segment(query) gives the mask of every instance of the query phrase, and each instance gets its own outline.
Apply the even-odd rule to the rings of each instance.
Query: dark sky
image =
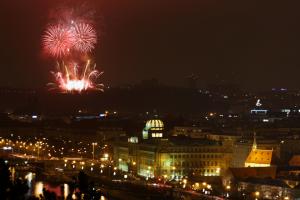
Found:
[[[129,83],[136,83],[144,79],[157,78],[167,84],[183,85],[185,77],[191,74],[198,74],[202,83],[214,83],[222,80],[240,84],[244,87],[254,89],[267,89],[273,87],[280,87],[299,88],[300,62],[300,31],[299,24],[300,20],[299,3],[292,3],[288,1],[262,1],[194,0],[168,0],[163,1],[153,0],[95,0],[94,4],[98,17],[97,24],[102,33],[96,51],[96,56],[97,65],[105,72],[101,80],[107,85],[117,85]],[[41,53],[41,35],[47,23],[49,10],[58,6],[64,0],[1,0],[0,7],[0,50],[1,66],[0,79],[0,86],[37,88],[45,86],[52,78],[49,72],[53,67],[50,60],[44,59]]]

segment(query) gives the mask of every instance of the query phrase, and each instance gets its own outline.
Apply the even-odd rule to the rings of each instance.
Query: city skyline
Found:
[[[299,84],[300,62],[297,55],[300,50],[299,3],[266,1],[183,0],[161,1],[137,0],[9,0],[3,0],[0,4],[0,68],[0,199],[49,200],[66,199],[97,200],[197,200],[295,200],[300,199],[300,90]]]

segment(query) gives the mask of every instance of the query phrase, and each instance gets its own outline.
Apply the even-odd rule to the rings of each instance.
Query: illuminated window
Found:
[[[155,138],[161,138],[163,136],[162,133],[152,133],[152,137]]]

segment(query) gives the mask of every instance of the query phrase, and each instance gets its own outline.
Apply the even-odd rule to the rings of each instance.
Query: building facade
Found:
[[[114,159],[119,169],[123,171],[131,172],[144,177],[162,177],[170,179],[180,179],[184,177],[189,177],[193,176],[197,177],[206,176],[219,176],[228,169],[230,162],[232,153],[229,148],[213,141],[201,140],[191,140],[187,141],[181,140],[172,140],[165,139],[158,141],[149,141],[140,143],[120,142],[114,144]]]

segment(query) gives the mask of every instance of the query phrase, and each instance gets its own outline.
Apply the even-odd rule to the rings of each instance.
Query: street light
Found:
[[[93,161],[94,159],[94,152],[95,146],[98,144],[96,143],[92,143],[93,151]]]
[[[85,162],[83,161],[81,162],[80,163],[82,171],[84,168]]]
[[[37,144],[37,160],[39,159],[40,147],[41,149],[40,144],[43,142],[38,141]]]
[[[227,185],[226,188],[227,193],[226,191],[226,196],[228,199],[229,195],[229,194],[231,187],[230,185]]]
[[[185,188],[187,183],[187,179],[183,179],[182,183],[183,181],[183,188]]]
[[[148,171],[147,169],[148,173],[148,177],[151,178],[151,166],[148,166]]]
[[[175,177],[175,173],[176,167],[174,166],[172,167],[173,173],[173,180]]]
[[[67,167],[67,164],[68,160],[66,158],[64,161],[64,164],[65,162],[64,167]]]
[[[260,192],[258,191],[255,192],[255,196],[256,198],[254,199],[258,200],[259,196],[260,196]]]

